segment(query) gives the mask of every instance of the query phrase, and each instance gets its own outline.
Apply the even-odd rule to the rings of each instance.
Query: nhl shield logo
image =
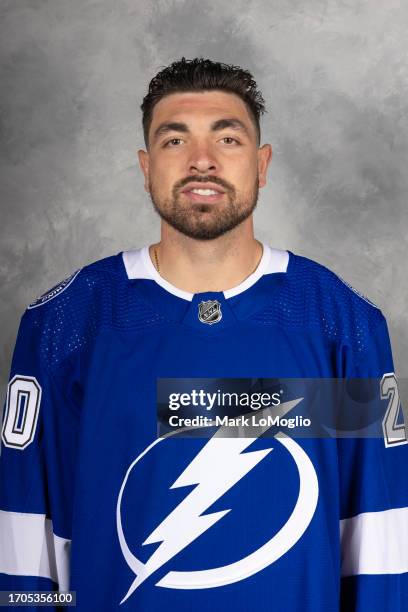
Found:
[[[201,322],[211,325],[220,321],[222,317],[221,306],[220,302],[216,300],[201,301],[199,305],[198,317]]]

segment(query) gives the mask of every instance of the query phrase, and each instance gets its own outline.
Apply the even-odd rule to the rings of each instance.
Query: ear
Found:
[[[259,148],[257,153],[258,159],[258,167],[259,183],[259,187],[263,187],[266,183],[266,179],[268,167],[270,162],[272,158],[272,148],[270,144],[265,144]]]
[[[149,187],[149,154],[141,148],[138,152],[139,164],[144,176],[144,187],[145,191],[150,192]]]

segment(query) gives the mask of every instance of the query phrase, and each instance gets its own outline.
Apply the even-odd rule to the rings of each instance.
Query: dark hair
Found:
[[[223,90],[238,95],[245,103],[254,122],[257,132],[258,146],[260,142],[260,114],[267,112],[264,107],[265,102],[251,73],[239,67],[209,60],[210,59],[198,58],[187,60],[183,58],[164,68],[150,81],[148,91],[141,104],[144,139],[147,149],[149,132],[152,120],[153,110],[156,104],[167,95],[178,92],[217,90]]]

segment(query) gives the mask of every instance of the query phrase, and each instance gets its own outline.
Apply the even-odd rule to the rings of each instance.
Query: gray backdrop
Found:
[[[135,151],[143,146],[140,105],[150,79],[161,67],[180,57],[204,56],[249,68],[253,72],[267,102],[268,113],[262,119],[263,142],[270,142],[275,150],[267,187],[261,190],[255,221],[257,237],[276,247],[289,249],[324,263],[379,305],[388,319],[398,374],[407,377],[408,317],[405,308],[407,293],[407,194],[408,4],[391,0],[294,0],[214,2],[199,0],[100,0],[1,0],[1,140],[1,391],[6,381],[19,318],[31,300],[82,265],[121,250],[152,242],[159,238],[159,221],[144,189]]]

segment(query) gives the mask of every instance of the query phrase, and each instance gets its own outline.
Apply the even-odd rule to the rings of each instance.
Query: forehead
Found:
[[[213,90],[215,91],[205,91],[174,93],[166,96],[159,101],[154,108],[151,128],[166,120],[179,120],[186,123],[208,119],[208,121],[218,118],[226,117],[232,115],[238,117],[247,124],[251,125],[251,119],[246,105],[242,99],[236,94],[223,91]]]

